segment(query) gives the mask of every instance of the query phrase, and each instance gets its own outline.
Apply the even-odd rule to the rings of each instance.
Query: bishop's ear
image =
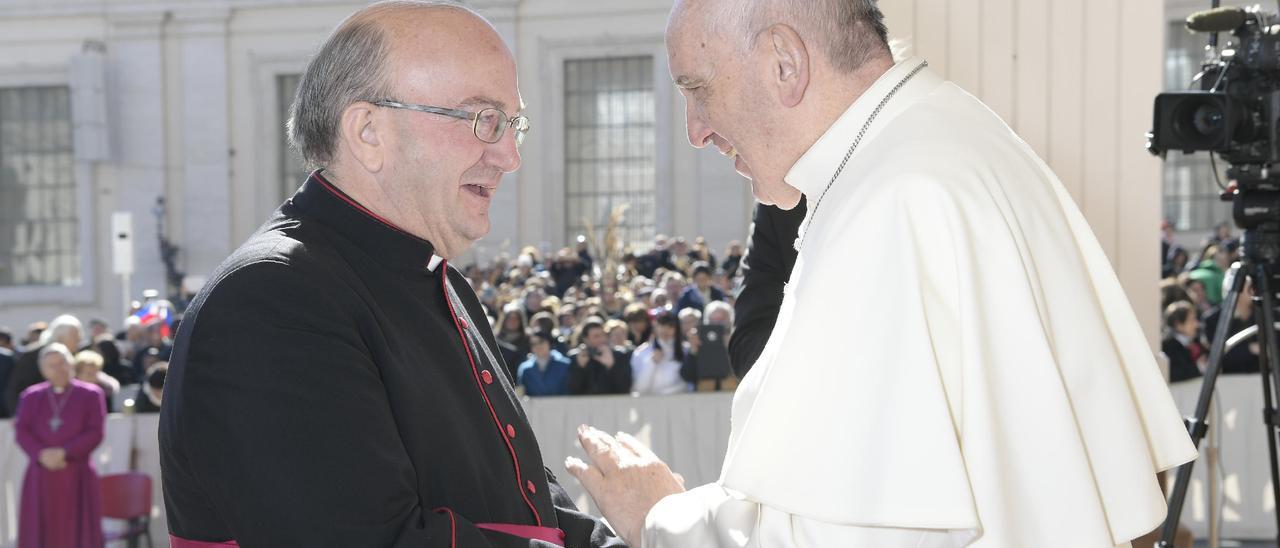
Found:
[[[800,35],[790,26],[783,24],[776,24],[765,30],[763,36],[768,52],[772,74],[771,81],[783,105],[789,108],[798,105],[803,98],[809,84],[811,65],[808,51]]]
[[[339,130],[340,141],[337,145],[346,150],[350,157],[368,172],[375,173],[382,169],[385,158],[388,127],[383,123],[376,106],[370,103],[361,101],[349,105],[342,113],[339,123]]]

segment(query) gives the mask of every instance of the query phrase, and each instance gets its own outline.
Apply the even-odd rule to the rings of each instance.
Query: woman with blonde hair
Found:
[[[74,367],[76,379],[89,384],[93,384],[102,390],[106,409],[108,413],[114,412],[113,405],[113,399],[120,389],[120,382],[104,372],[104,357],[96,351],[84,350],[74,355]]]
[[[617,319],[610,319],[605,322],[604,328],[609,340],[610,346],[621,349],[625,349],[628,353],[634,350],[635,346],[628,340],[629,329],[626,323]]]

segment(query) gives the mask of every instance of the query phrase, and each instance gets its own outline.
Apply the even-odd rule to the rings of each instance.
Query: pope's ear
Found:
[[[806,93],[811,74],[810,55],[801,36],[790,26],[783,24],[775,24],[764,31],[761,37],[766,48],[772,74],[770,80],[782,104],[789,108],[794,107],[800,103]]]

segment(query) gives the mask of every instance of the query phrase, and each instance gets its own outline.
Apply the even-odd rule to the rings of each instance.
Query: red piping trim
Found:
[[[233,540],[223,541],[219,542],[197,541],[185,539],[170,534],[171,548],[231,548],[240,546]]]
[[[371,217],[381,223],[393,229],[406,235],[413,236],[408,232],[373,212],[334,186],[323,177],[318,169],[312,175],[325,189],[357,210]]]
[[[489,409],[500,436],[508,448],[515,466],[517,488],[525,502],[533,513],[537,527],[542,527],[542,522],[540,516],[536,508],[527,496],[523,483],[521,470],[517,454],[509,439],[505,434],[505,429],[490,401],[485,391],[466,336],[462,328],[452,302],[448,295],[448,264],[446,260],[441,263],[442,274],[441,279],[446,301],[456,328],[461,339],[473,372],[473,377],[484,400]]]
[[[440,507],[433,510],[433,512],[438,513],[442,512],[447,513],[450,519],[451,529],[451,540],[450,547],[452,548],[456,547],[456,520],[453,511],[447,507]]]
[[[479,523],[474,525],[480,529],[494,531],[526,539],[543,541],[559,547],[565,547],[566,534],[563,530],[556,528],[537,527],[524,525],[500,523]]]

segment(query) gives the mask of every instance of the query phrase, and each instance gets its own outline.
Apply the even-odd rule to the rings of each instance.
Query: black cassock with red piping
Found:
[[[601,522],[577,511],[542,461],[538,444],[513,390],[482,308],[463,276],[434,254],[430,243],[404,232],[360,206],[316,174],[218,269],[187,311],[178,332],[165,389],[160,428],[164,495],[170,530],[175,538],[197,541],[234,541],[243,547],[405,547],[623,546]]]

